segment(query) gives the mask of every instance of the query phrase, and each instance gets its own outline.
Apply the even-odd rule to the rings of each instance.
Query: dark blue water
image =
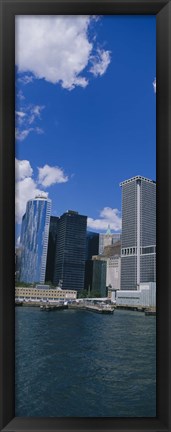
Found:
[[[141,417],[156,416],[156,320],[154,316],[146,316],[142,313],[116,310],[113,315],[103,315],[85,311],[67,310],[63,311],[43,312],[36,308],[16,307],[16,405],[16,416],[95,417]]]

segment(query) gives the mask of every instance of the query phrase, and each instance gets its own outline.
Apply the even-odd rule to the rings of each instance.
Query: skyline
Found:
[[[121,189],[119,184],[126,179],[138,175],[155,180],[156,138],[155,128],[156,103],[155,92],[156,58],[155,45],[156,39],[155,16],[128,16],[80,17],[69,17],[17,17],[16,26],[16,181],[16,233],[20,232],[20,225],[26,202],[41,191],[47,193],[52,202],[52,215],[58,216],[71,209],[88,216],[88,229],[101,232],[105,232],[109,223],[112,231],[121,231]]]

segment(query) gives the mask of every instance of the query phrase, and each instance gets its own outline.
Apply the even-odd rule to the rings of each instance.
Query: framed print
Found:
[[[69,1],[1,1],[1,119],[1,201],[0,220],[1,258],[0,263],[1,293],[0,386],[1,396],[0,413],[1,429],[6,432],[22,430],[113,430],[170,431],[171,427],[169,408],[171,403],[170,322],[171,303],[170,296],[170,166],[171,66],[170,62],[171,42],[171,0],[75,2]],[[111,196],[115,187],[115,208]],[[118,202],[122,194],[122,205]]]

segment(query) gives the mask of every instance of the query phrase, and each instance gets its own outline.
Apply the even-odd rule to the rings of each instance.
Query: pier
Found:
[[[92,312],[94,312],[104,314],[113,314],[114,310],[114,307],[112,307],[109,305],[91,304],[84,302],[82,303],[76,304],[72,304],[68,305],[69,310],[70,309],[85,310]]]

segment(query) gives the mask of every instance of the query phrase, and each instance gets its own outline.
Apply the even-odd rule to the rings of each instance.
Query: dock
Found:
[[[46,311],[48,312],[57,310],[61,310],[68,309],[68,305],[58,305],[46,304],[44,305],[40,305],[40,310],[42,311]]]
[[[105,306],[99,305],[86,305],[85,309],[89,311],[98,313],[103,314],[113,314],[114,312],[114,308],[110,307],[112,306],[106,305]]]
[[[104,314],[113,314],[114,310],[114,307],[112,307],[109,305],[92,304],[92,305],[87,303],[83,303],[81,304],[74,304],[68,305],[68,308],[71,309],[82,310],[86,310],[92,312]]]

